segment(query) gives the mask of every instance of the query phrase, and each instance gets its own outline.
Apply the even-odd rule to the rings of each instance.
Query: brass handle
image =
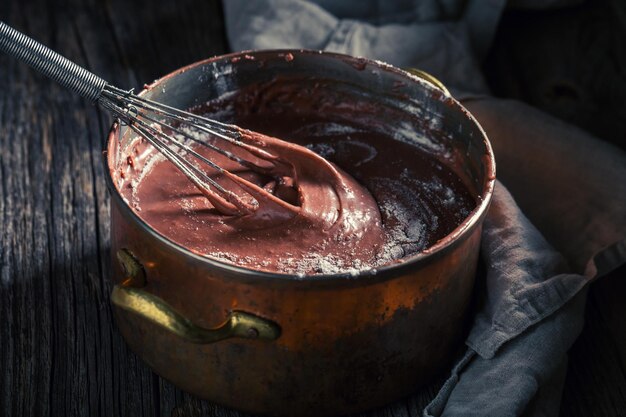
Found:
[[[443,92],[447,96],[451,97],[451,93],[449,91],[442,82],[435,77],[428,73],[422,70],[415,68],[404,68],[404,70],[428,82]]]
[[[196,325],[176,311],[161,298],[133,286],[139,282],[145,282],[145,273],[139,262],[127,250],[121,249],[117,254],[121,264],[130,277],[125,280],[122,285],[115,285],[111,297],[113,304],[127,311],[135,313],[192,343],[207,344],[234,337],[250,339],[275,340],[280,336],[280,328],[276,323],[249,313],[238,311],[231,312],[222,324],[214,328],[207,329]]]

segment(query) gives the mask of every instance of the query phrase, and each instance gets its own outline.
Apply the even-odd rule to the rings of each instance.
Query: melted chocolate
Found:
[[[286,162],[280,170],[263,175],[249,171],[232,161],[206,150],[200,151],[217,163],[277,196],[266,199],[263,193],[254,195],[261,207],[250,215],[234,216],[217,209],[187,178],[145,144],[137,143],[122,176],[121,192],[141,218],[166,237],[199,254],[253,269],[298,274],[353,272],[377,267],[420,252],[448,234],[466,218],[475,205],[475,201],[461,181],[442,161],[414,145],[393,139],[384,133],[370,130],[360,122],[352,121],[347,110],[342,115],[325,112],[291,112],[271,104],[254,90],[253,97],[243,93],[227,99],[210,103],[194,111],[306,147],[287,145],[269,138],[255,138],[266,149]],[[229,145],[216,142],[221,148]]]

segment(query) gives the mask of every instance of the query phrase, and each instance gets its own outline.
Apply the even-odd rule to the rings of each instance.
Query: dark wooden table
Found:
[[[113,322],[109,300],[109,200],[101,155],[111,117],[6,56],[0,56],[0,363],[0,416],[237,416],[241,414],[192,397],[156,375],[127,348]],[[123,0],[3,0],[0,4],[0,19],[27,33],[121,87],[137,87],[185,64],[228,51],[219,1],[182,0],[177,3]],[[590,294],[586,328],[573,349],[562,405],[562,416],[626,416],[626,323],[624,268],[594,285]],[[370,417],[416,417],[435,392],[442,378],[408,399],[366,414]]]

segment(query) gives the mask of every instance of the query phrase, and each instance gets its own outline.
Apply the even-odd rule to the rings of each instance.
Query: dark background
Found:
[[[196,399],[155,375],[126,346],[113,323],[109,301],[109,199],[105,184],[101,152],[111,120],[108,115],[2,54],[0,68],[0,416],[241,416],[236,412]],[[626,132],[626,2],[619,0],[596,0],[566,9],[538,12],[508,11],[501,23],[496,42],[485,63],[485,72],[495,95],[523,100],[624,148]],[[220,1],[194,0],[163,2],[119,0],[43,0],[25,1],[1,0],[0,19],[57,50],[118,86],[135,88],[185,64],[228,51]],[[626,267],[594,283],[589,295],[585,330],[570,352],[569,370],[561,404],[562,416],[626,416]],[[406,417],[419,415],[423,406],[432,398],[444,376],[405,401],[365,414],[369,417]]]

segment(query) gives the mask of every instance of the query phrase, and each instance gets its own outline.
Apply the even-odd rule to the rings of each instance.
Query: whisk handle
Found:
[[[94,102],[98,99],[107,82],[91,72],[73,62],[40,43],[0,21],[0,50],[20,60],[46,76],[54,80],[63,86]]]

